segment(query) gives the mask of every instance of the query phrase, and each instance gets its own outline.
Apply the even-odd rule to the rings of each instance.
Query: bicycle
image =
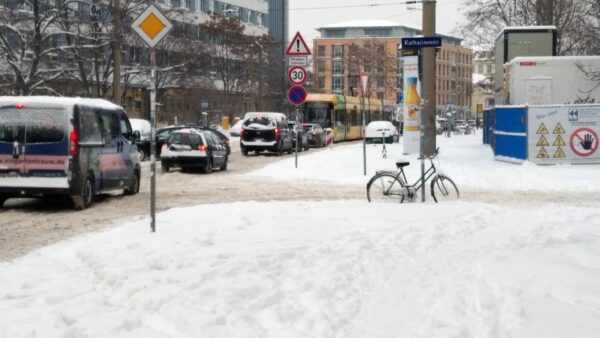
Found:
[[[401,160],[396,162],[397,171],[377,171],[367,184],[367,197],[369,202],[394,201],[402,203],[406,200],[410,201],[414,201],[418,192],[428,180],[432,178],[430,186],[430,192],[435,202],[437,203],[443,200],[458,200],[460,196],[459,190],[453,181],[448,177],[438,173],[435,165],[433,161],[439,153],[439,147],[432,156],[426,156],[430,161],[430,167],[425,171],[424,180],[422,176],[414,183],[408,186],[406,176],[403,168],[409,165],[410,162]]]

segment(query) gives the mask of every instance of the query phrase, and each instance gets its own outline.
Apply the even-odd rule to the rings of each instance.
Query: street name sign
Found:
[[[132,29],[152,48],[166,36],[173,27],[173,26],[169,21],[154,5],[150,5],[131,25]]]
[[[300,32],[297,32],[293,39],[291,41],[286,51],[285,55],[288,56],[307,56],[311,55],[311,53]]]
[[[434,48],[441,47],[442,43],[441,37],[410,37],[408,38],[402,38],[402,49],[411,49],[430,48]]]

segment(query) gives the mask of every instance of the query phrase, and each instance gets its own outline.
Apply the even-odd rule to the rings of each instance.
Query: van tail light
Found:
[[[243,128],[240,128],[240,138],[244,137],[243,136],[244,130]]]
[[[316,132],[314,129],[312,132],[313,137],[314,136],[316,136]]]
[[[204,152],[208,151],[208,147],[205,145],[200,145],[198,148],[199,150]]]
[[[79,139],[78,132],[76,127],[73,123],[72,125],[72,129],[70,133],[69,139],[70,143],[69,150],[69,155],[72,156],[76,156],[78,151],[78,143]]]
[[[167,144],[166,143],[162,145],[162,151],[169,149],[168,148]]]
[[[279,128],[275,128],[274,133],[275,131],[275,138],[278,139],[280,135],[280,131]]]
[[[20,103],[18,103],[17,105],[16,103],[16,108],[19,109],[24,109],[24,104]]]

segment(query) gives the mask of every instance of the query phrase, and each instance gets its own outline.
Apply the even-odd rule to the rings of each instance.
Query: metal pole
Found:
[[[420,127],[425,131],[420,134],[426,136],[423,153],[430,155],[434,154],[436,147],[435,120],[436,102],[436,91],[435,84],[436,80],[435,65],[435,48],[423,48],[421,56],[422,68],[422,93],[421,97],[425,99],[422,112],[424,116],[423,122]],[[424,0],[423,5],[422,23],[423,31],[423,36],[428,37],[432,37],[436,35],[436,0]]]
[[[424,162],[425,150],[425,130],[423,105],[420,105],[419,113],[419,121],[420,127],[419,125],[420,139],[420,149],[421,171],[421,176],[422,184],[421,188],[422,202],[425,203],[425,166]],[[422,49],[419,49],[418,56],[419,78],[422,78],[422,72],[421,72],[423,68],[422,63],[423,60],[422,55]]]
[[[151,226],[151,232],[156,232],[156,209],[156,138],[156,91],[155,80],[156,72],[155,49],[151,47],[150,51],[151,71],[150,96],[151,139],[151,186],[150,196]]]
[[[296,123],[295,122],[296,130],[296,143],[295,162],[295,168],[298,168],[298,155],[300,138],[299,135],[300,131],[299,124],[298,116],[299,112],[299,106],[297,106],[295,107],[296,111],[296,115],[295,119]]]
[[[361,95],[362,99],[362,121],[363,151],[363,159],[364,175],[365,177],[367,173],[366,158],[366,145],[365,124],[365,101],[364,94]]]

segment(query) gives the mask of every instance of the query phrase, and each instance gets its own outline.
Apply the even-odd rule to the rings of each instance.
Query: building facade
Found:
[[[370,69],[369,73],[379,75],[370,93],[371,97],[398,102],[402,100],[403,72],[402,74],[403,63],[401,55],[401,38],[406,37],[414,37],[422,34],[420,29],[402,25],[392,21],[382,20],[373,21],[355,21],[331,25],[319,28],[321,36],[313,40],[313,76],[314,90],[318,92],[330,92],[348,95],[359,95],[357,74],[360,70],[353,49],[369,46],[365,52],[366,59],[377,58],[384,69]],[[438,34],[442,39],[442,47],[437,51],[436,64],[437,107],[440,111],[451,105],[463,110],[469,110],[471,105],[472,71],[472,50],[461,46],[462,39],[450,35]]]

